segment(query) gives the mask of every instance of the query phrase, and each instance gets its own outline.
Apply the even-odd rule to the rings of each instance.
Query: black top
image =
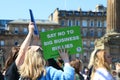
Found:
[[[16,65],[14,61],[7,70],[4,77],[5,79],[6,80],[19,80],[19,76],[20,76],[18,72],[17,66]]]
[[[89,69],[87,77],[87,80],[91,80],[91,77],[93,66]]]
[[[1,72],[0,73],[0,80],[4,80],[4,78]]]

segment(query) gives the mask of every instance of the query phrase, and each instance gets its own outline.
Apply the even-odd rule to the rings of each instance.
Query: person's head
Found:
[[[82,62],[80,60],[76,59],[74,61],[73,59],[70,63],[70,64],[73,68],[74,66],[75,72],[79,74],[79,73],[81,70],[82,66]]]
[[[110,55],[107,51],[103,50],[98,50],[97,53],[96,52],[94,59],[95,57],[94,66],[96,68],[102,67],[110,71],[110,65],[112,61],[111,62],[112,59]]]
[[[112,61],[110,60],[112,59],[108,51],[107,51],[103,49],[99,49],[101,50],[97,50],[94,56],[94,59],[92,72],[91,79],[94,78],[94,74],[97,68],[103,68],[110,72],[111,71],[110,66],[110,65]]]
[[[40,75],[44,74],[45,76],[45,68],[44,68],[46,63],[45,62],[45,61],[42,55],[43,53],[42,54],[42,49],[38,46],[30,46],[25,54],[24,62],[23,63],[20,67],[19,69],[20,75],[24,78],[29,78],[33,80],[36,80]]]
[[[17,47],[12,47],[9,53],[5,62],[5,65],[4,70],[8,69],[8,68],[15,60],[17,58],[20,47],[16,46]]]

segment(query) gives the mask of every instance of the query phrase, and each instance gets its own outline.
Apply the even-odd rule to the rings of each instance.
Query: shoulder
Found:
[[[6,74],[10,72],[11,73],[15,71],[16,73],[18,71],[17,67],[14,61],[7,70],[6,73]]]

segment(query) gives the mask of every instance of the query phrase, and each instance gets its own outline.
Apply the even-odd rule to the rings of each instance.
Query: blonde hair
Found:
[[[94,74],[97,68],[101,67],[105,69],[109,72],[110,72],[110,65],[106,62],[105,58],[105,54],[106,54],[105,50],[101,50],[97,51],[97,52],[94,57],[94,61],[92,73],[91,78],[95,77],[94,76]]]
[[[19,70],[19,74],[20,72],[21,77],[25,78],[29,78],[33,80],[35,80],[43,74],[44,76],[46,74],[45,67],[45,61],[42,56],[42,52],[40,50],[34,51],[32,48],[28,50],[25,55],[24,63],[20,66]]]
[[[88,67],[89,69],[93,66],[94,62],[94,58],[97,51],[97,49],[93,49],[95,50],[91,53],[89,62]]]

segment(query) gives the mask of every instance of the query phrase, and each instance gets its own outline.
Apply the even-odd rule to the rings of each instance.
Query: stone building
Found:
[[[83,62],[87,64],[89,59],[90,55],[94,48],[94,41],[99,38],[103,36],[106,32],[106,7],[105,7],[102,5],[97,5],[95,9],[95,11],[85,11],[81,9],[77,10],[59,10],[59,8],[55,9],[55,11],[49,16],[49,20],[52,21],[56,22],[61,25],[61,27],[79,26],[81,27],[82,40],[83,44],[84,52],[83,54],[77,54],[73,56],[76,57],[83,59]]]

